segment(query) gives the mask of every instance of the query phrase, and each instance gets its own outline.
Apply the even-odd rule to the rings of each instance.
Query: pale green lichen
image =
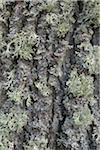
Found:
[[[12,108],[11,108],[9,113],[5,114],[2,112],[1,113],[2,115],[0,117],[0,123],[2,127],[2,128],[6,126],[8,130],[13,131],[19,132],[22,128],[27,122],[28,116],[27,117],[27,112],[26,112],[19,108],[14,108],[16,107]]]
[[[39,82],[35,82],[35,85],[43,95],[43,96],[47,96],[46,97],[51,95],[52,91],[45,81],[41,81]]]
[[[46,146],[48,141],[45,137],[41,137],[41,141],[40,139],[32,140],[33,139],[29,140],[28,145],[24,145],[25,150],[40,150],[38,149],[43,150],[45,149],[43,148],[45,147],[46,149],[45,150],[49,150],[49,148],[46,148],[48,146]]]
[[[18,104],[22,103],[22,99],[21,101],[22,95],[22,91],[23,93],[22,89],[18,88],[15,89],[15,90],[11,92],[12,91],[8,91],[7,96],[8,94],[9,99],[14,101],[18,103]]]
[[[34,51],[33,46],[36,44],[37,40],[37,35],[33,32],[29,31],[25,32],[22,31],[21,33],[15,35],[15,36],[7,46],[7,49],[5,53],[7,56],[8,57],[13,56],[11,57],[16,57],[20,56],[21,59],[30,60],[32,59],[32,54],[34,54]],[[12,45],[14,45],[15,49],[14,47],[14,50],[10,50]]]
[[[27,112],[19,108],[15,107],[14,107],[10,109],[9,113],[5,113],[1,111],[0,112],[1,116],[0,114],[0,150],[13,150],[14,146],[13,140],[15,131],[17,133],[21,131],[23,126],[26,125],[28,117]]]
[[[4,84],[6,90],[10,89],[13,90],[14,83],[16,82],[15,79],[15,70],[11,70],[10,72],[4,72],[4,74],[2,74],[7,76],[6,81]]]
[[[7,93],[9,100],[14,101],[16,103],[21,105],[22,107],[24,102],[26,99],[26,103],[27,107],[31,105],[31,95],[28,89],[29,88],[27,88],[23,85],[18,86],[20,87],[16,87],[14,88],[13,86],[13,89],[9,91],[9,89]]]
[[[76,69],[75,69],[73,70],[72,70],[70,78],[67,83],[68,87],[70,92],[73,93],[74,96],[79,97],[83,97],[89,100],[92,99],[93,99],[94,87],[93,82],[93,78],[91,76],[87,75],[87,76],[83,73],[79,75],[78,74]]]
[[[64,37],[62,36],[66,36],[64,35],[67,34],[70,29],[70,27],[71,27],[69,23],[65,22],[60,23],[62,24],[58,24],[58,34],[57,32],[58,36]]]
[[[41,8],[42,10],[46,10],[48,13],[51,12],[55,11],[56,5],[57,7],[56,2],[58,0],[47,0],[46,3],[43,3]]]
[[[100,73],[100,46],[95,46],[94,45],[93,50],[90,51],[89,54],[86,55],[85,62],[86,65],[89,70],[89,71],[92,75],[93,73],[98,74]]]
[[[46,22],[51,25],[53,31],[54,30],[58,36],[59,37],[64,37],[70,30],[71,32],[71,28],[73,24],[75,21],[74,16],[73,18],[74,12],[74,1],[66,1],[62,0],[64,1],[60,1],[60,7],[58,3],[56,4],[55,0],[54,2],[53,0],[54,4],[52,2],[50,6],[52,5],[56,8],[53,10],[50,9],[48,12],[50,13],[47,13],[46,18]],[[59,12],[59,6],[62,11],[61,15]]]
[[[98,0],[94,0],[88,1],[90,0],[85,0],[84,3],[82,12],[80,16],[79,22],[83,24],[86,24],[87,26],[92,25],[95,27],[98,27],[100,24],[100,1]]]
[[[73,16],[74,14],[74,8],[75,4],[74,1],[67,1],[65,0],[60,2],[61,8],[63,10],[63,14],[59,16],[60,20],[59,18],[59,22],[57,26],[57,32],[58,36],[63,37],[69,32],[71,31],[71,28],[72,26],[75,22],[75,20]]]
[[[58,21],[59,21],[59,17],[54,13],[50,13],[46,15],[46,22],[51,25],[53,26],[57,25]]]
[[[88,69],[90,74],[99,74],[100,72],[100,46],[93,46],[93,48],[90,44],[84,43],[79,47],[84,47],[84,50],[86,50],[86,53],[82,52],[83,51],[77,52],[76,51],[77,56],[81,59],[79,60],[83,60],[83,67],[87,69]]]
[[[13,150],[14,148],[14,142],[12,142],[5,137],[6,136],[2,137],[1,137],[1,134],[0,136],[0,150]],[[1,139],[2,138],[2,140]]]
[[[3,9],[5,2],[5,0],[0,0],[0,9]]]
[[[90,125],[93,120],[93,116],[90,111],[90,110],[86,104],[85,106],[80,109],[80,111],[74,113],[73,116],[74,121],[76,125],[80,126],[85,127],[89,125]]]
[[[7,45],[6,44],[3,37],[3,29],[1,25],[0,26],[0,49],[1,51],[3,47]],[[0,19],[0,24],[3,24],[1,22],[3,21],[1,17]]]

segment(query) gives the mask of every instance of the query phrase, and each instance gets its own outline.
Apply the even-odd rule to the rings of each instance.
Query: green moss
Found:
[[[83,97],[89,100],[92,99],[93,99],[93,94],[94,90],[93,79],[91,76],[87,75],[87,76],[83,73],[80,75],[79,76],[76,69],[74,69],[71,73],[71,75],[69,81],[67,83],[68,87],[70,92],[73,93],[74,96],[79,97]]]
[[[85,127],[89,125],[90,125],[93,120],[93,116],[90,111],[90,110],[86,104],[84,107],[80,109],[80,111],[74,113],[73,116],[74,121],[76,125]]]

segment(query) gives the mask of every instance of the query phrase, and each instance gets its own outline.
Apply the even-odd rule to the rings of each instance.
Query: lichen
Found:
[[[50,96],[52,92],[52,91],[48,85],[45,81],[41,81],[39,82],[35,82],[35,86],[38,88],[41,93],[42,94],[44,95],[42,96]]]
[[[46,3],[43,3],[41,8],[42,10],[46,10],[48,13],[51,12],[55,11],[56,5],[56,1],[58,0],[47,0]]]
[[[82,13],[80,14],[80,18],[79,22],[83,24],[83,25],[86,24],[87,26],[92,25],[96,28],[97,27],[100,25],[100,12],[99,14],[100,6],[100,1],[98,0],[94,0],[90,1],[88,0],[84,2],[83,9]]]
[[[13,109],[12,107],[8,113],[4,113],[3,111],[0,111],[0,115],[1,113],[0,118],[0,150],[4,150],[4,149],[8,150],[12,150],[14,148],[14,144],[13,140],[14,136],[14,132],[18,133],[19,132],[23,129],[22,128],[27,122],[28,117],[26,112],[19,108],[15,107],[13,107]]]
[[[44,137],[42,135],[41,140],[39,139],[38,138],[36,140],[33,139],[33,140],[31,139],[29,140],[28,145],[24,145],[25,150],[39,150],[39,149],[44,150],[44,147],[46,147],[48,140]],[[46,149],[45,150],[50,150],[48,148]],[[45,145],[45,146],[44,146]]]
[[[32,60],[32,54],[34,54],[34,51],[33,46],[36,44],[37,40],[37,35],[33,32],[29,31],[25,32],[21,31],[23,32],[16,34],[8,45],[7,44],[7,49],[5,53],[7,57],[13,56],[11,57],[17,57],[17,59],[19,55],[21,59],[30,60]],[[13,45],[14,45],[15,49],[14,50],[10,47]]]
[[[90,73],[93,74],[99,74],[100,72],[100,47],[99,46],[95,46],[94,45],[93,50],[92,49],[88,55],[87,55],[85,59],[85,63],[87,67],[88,68]]]
[[[62,36],[61,37],[68,33],[68,32],[70,29],[70,24],[67,24],[65,21],[64,23],[58,24],[58,36]]]
[[[3,9],[5,1],[6,0],[0,0],[0,9]]]
[[[81,52],[83,51],[77,52],[76,53],[80,59],[81,60],[83,61],[83,68],[88,69],[90,74],[99,74],[100,72],[100,58],[99,60],[100,56],[100,46],[92,46],[94,47],[90,46],[89,47],[89,43],[87,48],[85,44],[84,50],[88,51],[86,52]]]
[[[83,127],[88,127],[86,126],[90,125],[93,120],[93,115],[92,115],[90,110],[86,104],[83,108],[80,108],[80,111],[78,111],[73,114],[73,118],[76,125]]]
[[[79,97],[83,97],[89,100],[93,98],[94,87],[93,82],[93,78],[91,76],[87,75],[86,75],[83,73],[79,75],[78,74],[76,69],[72,70],[70,78],[67,83],[68,87],[70,92],[73,93],[74,96]]]

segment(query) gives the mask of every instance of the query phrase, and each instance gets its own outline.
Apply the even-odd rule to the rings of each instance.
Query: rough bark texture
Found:
[[[100,150],[100,69],[99,71],[100,66],[99,27],[99,21],[100,2],[96,0],[94,1],[75,1],[61,0],[63,1],[55,0],[46,0],[18,1],[12,1],[0,2],[0,115],[1,113],[0,122],[0,150]],[[15,121],[12,120],[15,116]],[[23,115],[24,111],[26,115]]]

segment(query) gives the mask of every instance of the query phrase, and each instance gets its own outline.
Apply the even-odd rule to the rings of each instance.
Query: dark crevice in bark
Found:
[[[100,74],[96,74],[98,75],[95,75],[94,82],[94,88],[95,86],[94,94],[97,100],[98,106],[98,110],[100,107]],[[94,32],[92,36],[91,43],[93,46],[100,46],[100,28],[99,27],[95,29],[93,27],[93,32]]]
[[[40,11],[36,17],[35,24],[35,31],[38,35],[38,25],[41,18],[44,13],[45,15],[45,11],[43,10],[41,11]]]
[[[10,34],[10,19],[13,13],[15,5],[17,4],[14,3],[7,3],[6,6],[6,11],[10,12],[9,13],[9,15],[7,19],[7,25],[6,32],[7,30],[7,35]]]
[[[18,149],[23,150],[24,150],[24,144],[28,144],[29,137],[31,136],[31,133],[27,130],[28,128],[27,124],[26,126],[24,126],[22,131],[18,134],[17,135],[15,138],[16,140],[14,141],[18,141],[14,144],[14,150],[20,150]]]
[[[29,5],[30,5],[30,1],[26,1],[26,9],[29,11],[30,10]]]
[[[70,70],[71,63],[70,65],[70,50],[69,48],[66,52],[65,56],[64,60],[65,58],[63,65],[62,66],[62,70],[63,74],[62,77],[58,77],[59,84],[60,88],[59,86],[60,90],[60,103],[59,108],[60,106],[61,116],[63,118],[59,118],[58,130],[57,131],[58,135],[57,133],[57,139],[55,140],[59,139],[63,131],[62,132],[62,127],[64,123],[67,116],[66,109],[63,102],[64,102],[64,101],[66,97],[67,92],[66,89],[66,82],[69,78]],[[58,146],[58,144],[57,142],[56,149],[57,150],[60,148],[62,148]],[[62,146],[64,148],[63,144]]]
[[[93,46],[95,45],[96,47],[96,45],[100,46],[100,27],[96,28],[92,28],[93,32],[92,38],[91,41],[90,41]]]
[[[24,129],[20,134],[15,137],[16,139],[16,143],[14,145],[14,150],[20,150],[18,149],[23,150],[24,150],[23,143],[25,137],[24,134]]]
[[[77,2],[79,7],[79,13],[82,13],[83,7],[84,4],[82,0],[78,0]]]
[[[69,42],[69,46],[70,44],[72,46],[70,54],[70,63],[71,65],[75,65],[76,61],[75,58],[75,51],[77,50],[77,46],[75,42],[75,36],[76,30],[79,24],[78,23],[79,9],[79,7],[78,2],[77,2],[75,10],[74,16],[73,16],[75,20],[75,22],[73,26],[73,30],[70,36]]]
[[[94,93],[95,98],[97,101],[97,110],[99,113],[100,105],[100,74],[95,74],[94,76],[93,74],[94,80],[94,88],[95,86]],[[99,149],[98,144],[97,146],[95,137],[93,138],[94,129],[97,128],[98,128],[94,123],[94,121],[90,126],[90,130],[88,131],[89,145],[90,150],[95,150],[93,149],[98,150]],[[95,29],[94,28],[92,29],[94,33],[93,32],[92,38],[90,42],[91,42],[92,46],[100,46],[100,37],[99,32],[100,34],[99,28],[99,27]]]
[[[95,124],[94,126],[94,122],[92,122],[91,126],[90,124],[88,131],[87,129],[87,133],[88,137],[87,136],[88,140],[89,150],[96,150],[97,148],[97,146],[95,140],[93,138],[93,131]]]
[[[71,64],[72,66],[75,65],[76,62],[75,57],[75,51],[77,48],[77,46],[75,42],[75,33],[78,26],[77,19],[78,21],[78,16],[79,10],[78,12],[77,7],[78,3],[77,2],[74,16],[75,20],[75,22],[73,26],[73,30],[71,34],[70,35],[69,41],[69,45],[73,46],[72,47],[69,52],[69,54],[67,54],[65,60],[69,55],[69,67],[67,67],[68,63],[68,61],[66,64],[66,60],[64,63],[62,68],[63,72],[63,76],[61,80],[59,77],[59,79],[61,94],[60,109],[62,117],[62,120],[59,120],[58,133],[59,133],[57,137],[58,138],[60,138],[60,134],[64,131],[62,131],[62,127],[64,123],[67,116],[66,111],[66,109],[63,102],[65,99],[65,95],[67,94],[65,90],[66,84],[67,79],[68,81],[70,70],[71,72]],[[60,148],[57,144],[56,149],[57,150]]]
[[[47,68],[47,83],[50,87],[52,91],[52,103],[50,107],[51,107],[51,117],[49,123],[49,129],[48,133],[49,131],[48,138],[47,148],[51,148],[51,149],[55,150],[56,144],[56,134],[54,130],[53,129],[53,125],[52,127],[54,120],[55,111],[55,107],[56,97],[57,95],[55,87],[50,85],[49,80],[49,79],[51,75],[49,72],[50,68],[50,65],[47,59],[46,60],[48,65]],[[45,44],[46,51],[47,50],[48,50],[46,46]],[[49,35],[47,34],[46,33],[47,37],[47,39]]]
[[[52,97],[52,115],[51,120],[53,123],[54,113],[54,104],[56,97],[56,92],[55,87],[52,87],[52,92],[53,90]]]
[[[98,109],[100,109],[100,74],[96,74],[98,75],[95,75],[94,82],[94,87],[95,87],[94,91],[94,95],[97,101],[98,105]]]
[[[60,100],[61,98],[60,103],[60,107],[59,105],[60,108],[62,119],[59,119],[59,121],[57,133],[58,133],[56,138],[58,138],[56,140],[60,138],[60,136],[63,131],[62,132],[62,127],[64,123],[67,116],[66,114],[66,110],[63,102],[65,98],[65,88],[66,80],[67,79],[63,80],[63,83],[61,79],[59,79],[60,87],[60,94],[61,92]],[[59,148],[58,142],[56,145],[56,149],[54,150],[59,150],[57,149],[61,148],[60,146]],[[63,148],[65,146],[62,145]]]
[[[66,118],[66,112],[65,114],[66,110],[64,106],[63,101],[65,98],[65,87],[66,79],[64,83],[64,85],[60,79],[59,78],[60,88],[62,94],[61,95],[61,103],[60,101],[61,104],[60,105],[62,117],[62,119],[63,120],[59,121],[58,133],[60,134],[61,131],[62,133],[62,125],[63,125]]]
[[[56,96],[56,92],[55,87],[52,87],[52,93],[53,91],[52,96],[52,106],[51,107],[52,111],[51,114],[52,112],[51,117],[51,121],[49,123],[50,125],[48,139],[47,148],[51,148],[50,147],[54,149],[55,150],[56,144],[56,133],[54,133],[54,131],[52,129],[52,124],[54,120],[55,110],[55,104]],[[54,141],[51,140],[52,138],[53,140]]]
[[[88,130],[87,131],[87,136],[89,148],[91,150],[96,150],[97,148],[96,142],[94,138],[93,137],[93,136],[95,125],[93,120],[92,123],[90,125]],[[90,110],[91,114],[93,114],[93,111],[91,106],[89,102],[88,107]]]

